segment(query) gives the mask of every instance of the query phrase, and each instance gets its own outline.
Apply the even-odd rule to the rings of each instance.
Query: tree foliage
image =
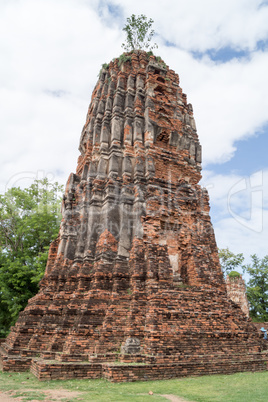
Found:
[[[225,248],[227,249],[219,249],[219,254],[220,262],[224,276],[235,270],[240,267],[243,269],[243,267],[244,257],[242,253],[236,254],[235,254],[228,249],[230,248]]]
[[[49,183],[47,179],[36,181],[28,188],[24,189],[15,187],[8,190],[4,195],[0,195],[0,220],[1,224],[0,229],[0,336],[4,336],[9,328],[16,320],[20,311],[26,306],[28,299],[35,295],[38,290],[38,284],[44,273],[50,242],[57,237],[61,218],[59,194],[64,189],[57,183],[53,184]]]
[[[253,319],[262,322],[268,322],[268,254],[261,259],[255,255],[255,254],[251,256],[252,263],[246,266],[245,271],[249,274],[250,278],[247,285],[247,294],[248,300],[250,304],[250,314]]]
[[[219,249],[219,253],[220,261],[224,274],[231,274],[228,276],[234,277],[240,274],[234,271],[239,267],[248,277],[246,286],[247,290],[247,296],[249,303],[251,318],[255,321],[264,322],[268,321],[268,255],[261,259],[256,256],[255,254],[251,256],[251,263],[247,265],[244,265],[244,257],[242,253],[238,254],[234,254],[228,248],[224,249]]]
[[[126,39],[126,43],[123,43],[122,46],[126,52],[127,51],[140,50],[145,49],[150,51],[154,48],[158,48],[156,44],[150,44],[151,40],[155,32],[151,28],[154,21],[151,19],[147,20],[146,16],[142,14],[138,16],[132,14],[131,17],[127,18],[127,23],[122,30],[125,31],[127,36]]]

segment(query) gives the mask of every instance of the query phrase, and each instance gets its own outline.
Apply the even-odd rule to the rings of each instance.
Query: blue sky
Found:
[[[267,168],[268,162],[268,157],[267,153],[268,147],[268,125],[263,127],[261,132],[256,131],[255,135],[250,137],[247,139],[234,142],[234,146],[236,149],[232,158],[226,162],[219,164],[215,163],[206,165],[206,168],[215,172],[215,173],[222,174],[227,172],[232,173],[247,175],[247,176],[256,171]]]
[[[227,46],[219,49],[207,49],[206,52],[193,51],[192,53],[194,58],[200,59],[204,57],[205,56],[207,56],[212,60],[219,63],[225,63],[233,59],[247,58],[250,56],[250,52],[248,50],[244,49],[239,49],[237,50]]]
[[[187,0],[169,0],[165,3],[140,0],[56,0],[12,0],[0,3],[0,105],[1,109],[0,186],[1,194],[12,185],[19,185],[25,180],[44,177],[66,183],[69,173],[75,170],[78,156],[78,144],[91,96],[101,65],[120,55],[123,51],[121,45],[125,38],[122,28],[130,14],[144,14],[153,19],[158,47],[155,53],[163,58],[168,66],[179,74],[181,86],[193,108],[198,132],[203,151],[203,174],[202,185],[207,187],[210,195],[211,212],[218,247],[228,247],[235,252],[242,252],[248,256],[255,252],[261,256],[267,254],[268,222],[268,164],[266,154],[268,147],[268,2],[260,0]]]

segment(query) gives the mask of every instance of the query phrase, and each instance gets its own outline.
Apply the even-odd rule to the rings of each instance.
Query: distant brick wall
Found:
[[[246,289],[245,282],[242,277],[241,275],[236,277],[231,277],[227,276],[226,281],[226,285],[228,297],[234,302],[239,305],[242,310],[247,317],[249,317],[249,306],[246,293]]]

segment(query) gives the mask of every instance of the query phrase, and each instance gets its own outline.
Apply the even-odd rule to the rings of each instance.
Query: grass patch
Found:
[[[46,395],[45,394],[41,392],[42,393],[35,391],[23,391],[25,392],[17,391],[19,392],[15,392],[12,396],[15,398],[19,398],[18,397],[22,398],[23,401],[39,400],[41,401],[45,399],[46,397]]]
[[[219,375],[196,377],[162,381],[156,381],[114,384],[103,380],[65,380],[49,381],[39,382],[32,374],[28,373],[0,373],[0,390],[5,391],[12,391],[12,396],[22,396],[24,401],[38,400],[42,401],[46,392],[51,390],[52,400],[53,402],[53,390],[63,390],[71,392],[80,392],[79,396],[73,396],[63,395],[61,400],[73,402],[78,401],[91,401],[95,402],[112,401],[133,401],[137,402],[160,401],[168,401],[161,395],[169,394],[180,396],[192,401],[201,402],[253,402],[251,401],[266,402],[268,399],[268,372],[252,373],[239,373],[232,375]],[[153,395],[148,395],[149,391],[153,391]]]

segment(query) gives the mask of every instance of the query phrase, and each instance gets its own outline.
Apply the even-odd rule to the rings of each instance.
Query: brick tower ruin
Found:
[[[40,292],[28,302],[1,349],[1,365],[3,370],[18,371],[30,369],[40,379],[73,378],[106,378],[112,381],[127,381],[179,377],[193,374],[222,373],[252,370],[265,370],[267,357],[263,343],[254,326],[237,304],[229,300],[220,266],[214,234],[209,214],[209,201],[207,191],[198,184],[201,178],[201,151],[191,105],[179,85],[179,77],[160,60],[143,52],[135,52],[110,62],[107,68],[103,68],[93,94],[80,141],[80,153],[76,174],[70,174],[63,201],[63,218],[58,239],[51,244],[45,275],[40,284]]]

